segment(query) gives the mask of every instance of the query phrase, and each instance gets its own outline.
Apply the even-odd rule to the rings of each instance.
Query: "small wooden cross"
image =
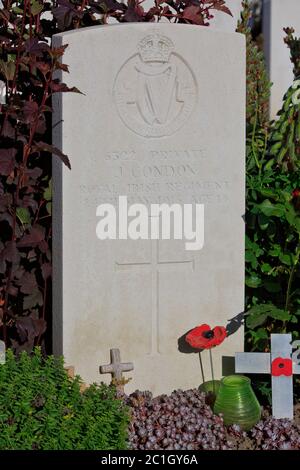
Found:
[[[6,360],[6,354],[5,343],[2,341],[0,341],[0,364],[4,364]]]
[[[240,373],[272,374],[272,414],[277,419],[284,418],[293,419],[293,374],[300,374],[300,365],[295,362],[294,355],[292,355],[292,339],[291,334],[271,334],[271,353],[236,353],[235,358],[235,372]],[[298,341],[295,341],[295,345],[297,346]]]
[[[134,369],[133,363],[121,363],[120,349],[111,349],[110,354],[111,364],[103,365],[99,367],[100,374],[111,374],[113,379],[117,382],[118,387],[120,388],[123,377],[123,372],[128,372]]]

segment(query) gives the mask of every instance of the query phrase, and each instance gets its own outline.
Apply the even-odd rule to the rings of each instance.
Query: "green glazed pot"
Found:
[[[220,383],[222,383],[218,380],[214,380],[216,381],[210,380],[212,381],[207,381],[201,384],[198,389],[199,389],[200,392],[209,393],[214,393],[214,390],[216,395],[217,395],[220,387]]]
[[[238,375],[233,375],[222,378],[214,407],[214,412],[218,414],[222,413],[225,425],[238,424],[243,430],[248,431],[261,419],[261,408],[252,388],[251,385],[250,379],[244,376]]]
[[[212,381],[207,381],[201,384],[198,388],[200,392],[204,392],[206,395],[205,401],[207,405],[208,405],[213,409],[214,404],[220,387],[220,383],[222,383],[218,380],[210,380]]]

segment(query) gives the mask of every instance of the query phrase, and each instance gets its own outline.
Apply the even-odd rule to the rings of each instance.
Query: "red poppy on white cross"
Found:
[[[292,338],[291,334],[271,334],[271,353],[236,353],[235,358],[235,369],[236,373],[241,373],[272,374],[272,413],[274,417],[278,419],[283,418],[293,419],[293,374],[300,374],[299,351],[293,354],[293,344],[296,348],[300,342],[296,341],[292,344]]]

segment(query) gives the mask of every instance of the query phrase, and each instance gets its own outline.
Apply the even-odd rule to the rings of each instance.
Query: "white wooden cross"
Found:
[[[167,260],[161,261],[159,258],[159,240],[151,240],[151,260],[146,262],[129,262],[124,263],[116,262],[116,271],[127,271],[133,269],[139,270],[150,269],[152,276],[151,280],[152,288],[152,299],[151,303],[152,317],[152,332],[151,353],[152,355],[159,354],[159,280],[160,282],[159,276],[160,272],[168,270],[173,271],[185,271],[187,270],[194,271],[194,259],[184,260]]]
[[[284,418],[293,419],[293,374],[300,374],[300,368],[299,359],[296,353],[292,354],[293,349],[292,344],[292,338],[291,334],[271,334],[271,353],[236,353],[235,358],[235,369],[236,373],[241,373],[272,374],[272,414],[277,419]],[[293,343],[296,347],[299,342],[297,341]]]
[[[113,379],[117,381],[121,381],[123,372],[128,372],[134,369],[133,363],[121,363],[120,350],[118,349],[111,349],[110,351],[110,355],[111,363],[109,364],[100,366],[99,370],[101,375],[102,374],[111,374]]]
[[[0,341],[0,364],[4,364],[6,359],[6,355],[5,351],[6,351],[5,347],[5,343],[2,341]]]

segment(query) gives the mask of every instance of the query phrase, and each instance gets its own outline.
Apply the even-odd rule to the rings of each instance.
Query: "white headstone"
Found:
[[[288,88],[292,85],[293,79],[293,66],[290,60],[290,53],[288,48],[284,41],[285,34],[282,28],[289,27],[295,28],[296,35],[300,35],[300,0],[265,0],[263,17],[264,31],[264,36],[265,52],[269,71],[270,79],[273,84],[271,91],[271,103],[270,110],[271,118],[274,119],[277,113],[282,107],[282,99]]]
[[[6,360],[6,354],[5,343],[2,341],[0,341],[0,364],[4,364]]]
[[[67,93],[56,97],[53,104],[55,129],[54,143],[71,157],[72,171],[54,161],[54,218],[53,222],[54,286],[54,351],[65,355],[67,363],[72,363],[86,382],[99,381],[98,366],[107,362],[107,351],[118,347],[126,360],[134,363],[133,379],[125,390],[148,389],[156,393],[169,392],[175,388],[188,388],[200,385],[200,375],[197,355],[178,352],[177,340],[190,329],[202,323],[226,325],[227,320],[244,310],[244,156],[245,59],[244,36],[234,33],[215,32],[198,26],[161,24],[131,24],[89,28],[57,35],[54,39],[55,45],[69,44],[63,61],[70,65],[70,74],[62,73],[62,80],[80,89],[85,95]],[[103,202],[117,204],[119,195],[127,195],[129,204],[140,202],[148,206],[152,203],[202,203],[205,207],[205,242],[202,251],[186,251],[183,240],[100,240],[96,238],[96,207]],[[243,328],[226,340],[219,351],[215,351],[216,376],[221,376],[221,355],[231,355],[243,346]],[[205,374],[209,378],[209,363]]]

